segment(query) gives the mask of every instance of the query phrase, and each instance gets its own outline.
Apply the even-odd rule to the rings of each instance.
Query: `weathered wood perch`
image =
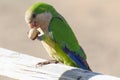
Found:
[[[38,62],[45,61],[42,59],[27,55],[12,51],[6,49],[0,48],[0,75],[8,76],[8,77],[21,80],[120,80],[120,78],[114,77],[109,75],[105,75],[98,73],[92,72],[85,70],[71,67],[60,64],[53,64],[45,65],[40,67],[36,67],[36,65]]]

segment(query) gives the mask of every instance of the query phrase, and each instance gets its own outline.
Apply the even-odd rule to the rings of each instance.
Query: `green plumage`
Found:
[[[43,36],[40,37],[42,37],[42,41],[45,46],[45,47],[49,52],[50,54],[54,59],[67,65],[78,67],[83,67],[81,68],[90,70],[88,65],[86,61],[86,56],[84,52],[80,46],[73,32],[68,24],[64,18],[50,5],[45,3],[38,3],[40,2],[33,4],[27,11],[27,13],[32,15],[33,14],[39,14],[44,13],[46,12],[51,14],[52,16],[52,17],[49,23],[48,28],[46,32],[45,31]]]
[[[39,14],[45,12],[51,12],[52,16],[56,16],[58,14],[54,8],[50,5],[45,3],[40,2],[36,2],[38,3],[33,4],[26,12],[33,14]]]
[[[52,31],[53,37],[53,38],[58,44],[61,49],[64,48],[65,45],[70,51],[75,52],[75,54],[77,54],[81,56],[82,58],[86,59],[86,57],[83,51],[80,47],[76,38],[73,32],[67,23],[63,18],[59,18],[55,17],[56,18],[53,17],[52,21],[51,21],[49,26],[50,30],[51,33]]]
[[[53,56],[51,57],[58,61],[67,65],[77,67],[79,66],[73,62],[67,55],[68,54],[65,54],[61,48],[60,49],[59,45],[54,42],[52,38],[51,40],[51,37],[45,34],[45,35],[42,36],[43,43],[44,41],[45,43],[45,44],[49,45],[51,50],[49,50],[50,56]],[[47,47],[46,47],[47,49],[49,48]]]

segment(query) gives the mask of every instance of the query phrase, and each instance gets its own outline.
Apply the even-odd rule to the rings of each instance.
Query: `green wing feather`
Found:
[[[64,19],[64,18],[57,17],[53,17],[53,18],[50,23],[49,27],[49,31],[53,34],[52,35],[53,40],[55,40],[57,44],[58,44],[61,49],[64,48],[65,45],[68,49],[76,54],[80,55],[83,59],[86,59],[86,54],[85,56],[84,52],[80,46],[73,32],[67,23]]]

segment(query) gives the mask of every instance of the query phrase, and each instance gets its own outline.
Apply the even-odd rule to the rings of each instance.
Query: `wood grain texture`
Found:
[[[0,48],[0,75],[6,76],[12,78],[22,80],[120,80],[120,78],[114,77],[109,75],[105,75],[98,73],[92,72],[85,70],[77,68],[67,66],[60,64],[52,64],[41,66],[37,66],[35,65],[39,62],[45,61],[45,60],[31,56],[24,54],[13,51],[8,50],[6,49]]]

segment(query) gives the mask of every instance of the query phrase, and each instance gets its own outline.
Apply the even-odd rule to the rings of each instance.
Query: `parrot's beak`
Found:
[[[38,26],[39,26],[37,22],[29,22],[28,27],[29,25],[30,30],[32,28],[38,28]]]
[[[38,23],[34,21],[32,21],[28,23],[28,25],[30,29],[28,32],[28,37],[33,40],[34,40],[39,36],[43,35],[44,34],[40,27]]]
[[[35,22],[29,22],[28,25],[30,29],[28,32],[28,37],[33,40],[35,40],[37,38],[40,33],[37,29],[38,29],[38,25],[37,22],[33,21]]]

